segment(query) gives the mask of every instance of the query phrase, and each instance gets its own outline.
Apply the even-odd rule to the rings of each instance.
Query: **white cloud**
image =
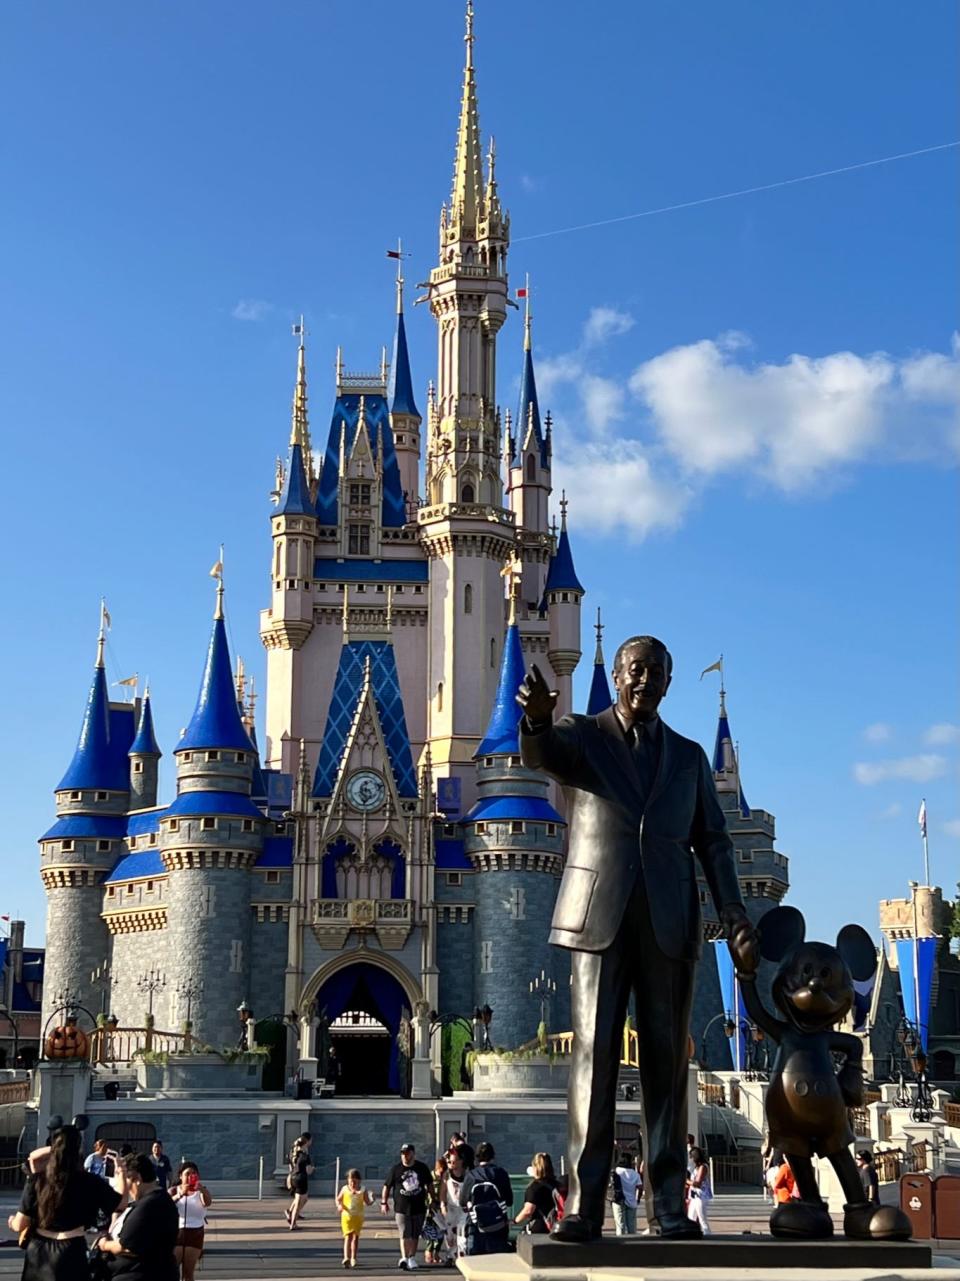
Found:
[[[638,539],[653,531],[673,528],[680,524],[692,495],[690,489],[656,473],[640,442],[625,440],[575,442],[568,437],[570,449],[559,446],[554,457],[571,459],[570,463],[555,462],[555,489],[565,488],[570,499],[572,513],[583,513],[581,520],[588,518],[592,530],[604,533],[618,528]]]
[[[893,802],[881,811],[879,817],[885,820],[896,818],[903,812],[903,805],[899,802]]]
[[[952,837],[960,838],[960,818],[956,818],[944,822],[941,826],[944,833]]]
[[[598,306],[591,309],[583,331],[583,342],[585,346],[594,346],[627,332],[632,328],[635,322],[632,316],[613,307]]]
[[[857,782],[863,785],[870,786],[883,782],[904,780],[919,783],[927,782],[940,777],[947,771],[947,761],[942,755],[930,753],[877,762],[858,762],[853,767],[853,773]]]
[[[960,741],[960,726],[950,723],[942,722],[930,726],[923,735],[923,741],[925,745],[942,747],[951,745]]]
[[[581,380],[580,391],[584,413],[589,427],[596,432],[603,432],[610,424],[623,416],[624,408],[624,397],[622,389],[619,384],[610,379],[591,374],[584,374]]]
[[[887,741],[892,737],[892,728],[889,724],[881,722],[876,722],[866,727],[863,732],[863,738],[867,741],[873,743],[879,743]]]
[[[539,190],[541,185],[540,180],[528,173],[521,173],[519,181],[521,188],[525,193],[532,194]]]
[[[240,321],[256,322],[260,320],[273,309],[273,305],[267,301],[254,299],[240,299],[230,312],[233,318]]]
[[[955,337],[951,353],[924,353],[900,360],[883,353],[864,356],[842,351],[819,357],[795,354],[780,364],[746,362],[744,335],[730,334],[671,349],[639,365],[629,379],[630,389],[645,403],[659,438],[684,470],[703,479],[733,468],[747,468],[786,492],[813,486],[845,466],[877,457],[955,457],[960,436],[956,423],[960,402],[960,344]]]

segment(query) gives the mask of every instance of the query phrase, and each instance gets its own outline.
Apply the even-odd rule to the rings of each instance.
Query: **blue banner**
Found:
[[[855,993],[853,1011],[854,1031],[862,1031],[866,1030],[873,992],[876,980],[876,971],[868,980],[860,981],[854,980],[853,985]]]
[[[746,1068],[748,1061],[747,1053],[748,1049],[747,1018],[728,945],[726,939],[716,939],[714,945],[719,982],[725,1017],[733,1020],[737,1030],[735,1036],[729,1039],[731,1066],[738,1071]]]
[[[923,1050],[927,1049],[931,995],[937,938],[930,936],[914,940],[896,940],[896,947],[903,1008],[906,1020],[917,1029]]]

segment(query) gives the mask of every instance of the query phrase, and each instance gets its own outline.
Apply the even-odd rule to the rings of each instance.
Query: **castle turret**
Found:
[[[223,582],[218,582],[215,618],[195,712],[176,749],[178,795],[160,821],[160,846],[164,866],[169,874],[168,890],[169,954],[177,983],[200,983],[204,993],[193,1007],[195,1036],[216,1048],[235,1043],[237,1032],[235,1009],[248,995],[250,936],[250,870],[262,848],[265,819],[249,797],[256,754],[238,708],[223,615]]]
[[[521,765],[518,737],[521,712],[515,696],[526,672],[518,627],[512,615],[505,638],[496,694],[486,733],[475,754],[478,799],[464,820],[465,852],[475,871],[476,902],[475,917],[474,1004],[494,1009],[492,1032],[495,1044],[512,1048],[532,1040],[541,1017],[539,999],[529,987],[542,973],[552,988],[554,958],[547,939],[562,861],[565,823],[547,799],[548,780]]]
[[[420,433],[421,417],[415,403],[404,322],[402,260],[399,259],[397,275],[397,320],[387,399],[397,459],[408,519],[415,520],[419,490],[420,449]]]
[[[586,711],[588,715],[596,715],[610,707],[613,701],[606,671],[602,646],[603,625],[601,621],[601,612],[598,606],[595,628],[597,641],[591,683]]]
[[[90,1008],[96,999],[91,974],[102,963],[109,950],[106,926],[101,918],[102,882],[123,850],[130,794],[128,752],[134,736],[134,707],[130,704],[110,704],[104,665],[106,610],[102,612],[95,667],[75,753],[55,792],[57,821],[40,839],[41,876],[47,896],[47,947],[43,1001],[44,1022],[56,1009],[77,1004]]]
[[[159,762],[162,755],[155,737],[149,687],[144,693],[136,735],[128,753],[130,761],[130,809],[136,810],[154,807],[157,802]]]
[[[561,527],[556,549],[548,569],[544,593],[550,623],[548,659],[557,679],[556,684],[560,695],[557,706],[558,715],[572,710],[572,675],[581,658],[580,635],[581,601],[585,591],[576,574],[567,529],[567,503],[565,492],[561,499]]]
[[[517,421],[506,445],[509,506],[516,516],[519,549],[524,571],[520,600],[529,610],[536,611],[543,596],[552,543],[549,526],[549,499],[552,491],[551,474],[551,444],[541,420],[532,353],[532,317],[529,280],[525,289],[524,354]]]

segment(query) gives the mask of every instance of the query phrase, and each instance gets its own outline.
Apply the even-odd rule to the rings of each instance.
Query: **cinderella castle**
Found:
[[[424,290],[439,337],[436,379],[420,397],[409,365],[400,254],[392,360],[372,373],[349,372],[338,353],[332,411],[321,453],[311,437],[302,325],[287,460],[278,464],[273,508],[261,516],[272,540],[268,598],[258,628],[267,656],[266,720],[257,736],[250,684],[228,650],[221,574],[207,656],[183,654],[202,671],[196,708],[175,745],[176,796],[160,798],[150,694],[123,704],[109,700],[102,629],[77,749],[55,791],[56,820],[41,838],[41,873],[48,900],[45,1018],[67,1005],[110,1010],[124,1026],[141,1026],[149,998],[157,1028],[179,1029],[189,1015],[196,1039],[215,1048],[237,1044],[239,1007],[250,1006],[257,1018],[297,1016],[286,1067],[315,1077],[321,1036],[337,1049],[344,1085],[361,1094],[400,1089],[398,1033],[410,1017],[487,1014],[491,1043],[513,1049],[535,1036],[545,995],[550,1031],[569,1027],[569,959],[546,942],[566,844],[563,800],[551,783],[520,765],[516,692],[527,665],[535,660],[559,691],[559,711],[599,711],[612,700],[598,634],[588,706],[573,703],[573,674],[581,659],[581,612],[585,589],[574,566],[575,527],[561,498],[559,527],[551,521],[553,448],[550,417],[538,404],[528,297],[525,309],[519,415],[499,413],[496,350],[513,302],[508,283],[510,220],[497,186],[494,145],[482,156],[475,71],[472,5],[468,6],[465,56],[451,195],[440,216],[438,259]],[[747,805],[722,700],[713,766],[734,841],[745,902],[755,917],[780,900],[787,889],[786,858],[774,850],[774,818]],[[725,1006],[712,947],[705,950],[691,1031],[697,1043]],[[703,883],[704,940],[720,932]],[[728,1054],[721,1027],[713,1026],[707,1056]],[[441,1036],[429,1049],[438,1085]]]

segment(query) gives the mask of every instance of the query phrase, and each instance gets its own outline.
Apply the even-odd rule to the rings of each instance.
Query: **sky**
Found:
[[[710,747],[717,722],[717,676],[698,674],[721,653],[747,800],[777,816],[777,847],[790,857],[791,895],[817,938],[857,920],[877,935],[877,899],[902,895],[923,870],[916,811],[926,796],[932,878],[952,898],[960,872],[957,495],[958,425],[957,194],[957,9],[945,0],[910,7],[884,0],[772,5],[763,0],[612,0],[589,11],[569,0],[477,0],[476,56],[482,131],[496,134],[500,193],[511,214],[510,287],[531,278],[540,402],[555,415],[555,483],[568,491],[571,542],[585,595],[578,701],[587,700],[596,607],[603,609],[607,658],[623,636],[649,631],[667,640],[676,662],[664,718]],[[173,794],[171,749],[195,702],[213,605],[209,568],[224,543],[230,640],[263,687],[257,613],[269,602],[269,490],[288,435],[297,314],[306,315],[312,434],[325,438],[338,343],[348,369],[374,368],[393,331],[392,266],[383,252],[402,236],[411,286],[435,264],[439,208],[449,192],[463,52],[460,0],[146,3],[8,6],[0,57],[4,198],[0,205],[0,365],[3,724],[0,913],[25,916],[29,943],[42,941],[45,911],[35,842],[53,819],[53,789],[72,755],[92,668],[101,595],[109,604],[108,679],[149,675],[161,747],[163,796]],[[407,327],[421,408],[436,356],[433,322],[408,291]],[[512,314],[499,339],[499,400],[516,408],[523,325]],[[939,150],[727,199],[707,199],[934,147]]]

